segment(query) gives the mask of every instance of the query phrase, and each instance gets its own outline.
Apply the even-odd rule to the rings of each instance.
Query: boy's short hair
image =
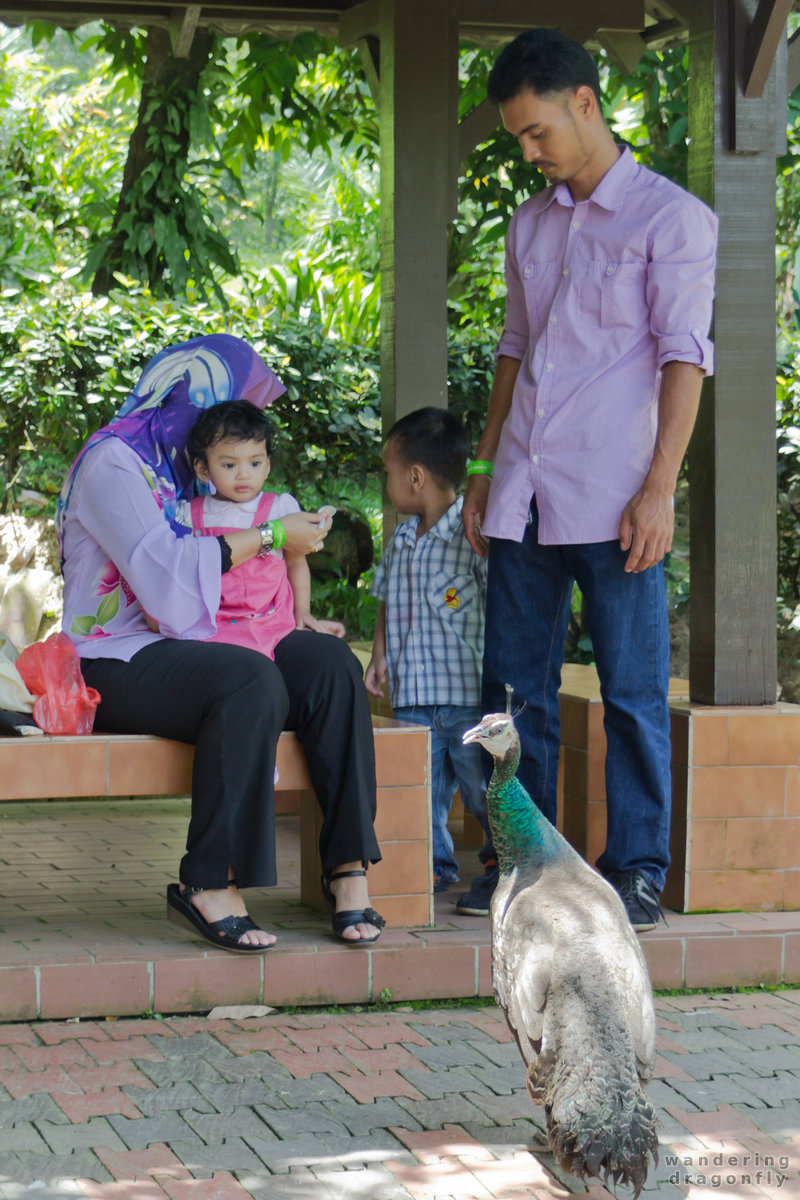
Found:
[[[190,462],[200,461],[206,464],[206,451],[221,440],[265,442],[267,455],[273,455],[277,433],[275,423],[262,410],[244,399],[222,402],[202,411],[188,433],[186,447]]]
[[[488,97],[497,104],[516,97],[522,90],[529,89],[539,96],[562,92],[568,89],[573,92],[580,86],[591,86],[601,107],[602,101],[598,68],[590,53],[579,43],[557,30],[544,28],[535,28],[520,34],[500,52],[489,75],[487,89]]]
[[[446,410],[431,405],[411,412],[396,422],[387,433],[387,443],[393,442],[400,457],[409,465],[417,463],[426,468],[440,487],[449,485],[457,490],[463,482],[471,446],[469,437],[459,420]]]

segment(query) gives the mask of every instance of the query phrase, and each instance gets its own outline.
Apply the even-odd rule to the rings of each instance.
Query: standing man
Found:
[[[668,854],[670,806],[669,645],[663,561],[673,539],[673,492],[698,409],[702,378],[712,370],[712,347],[708,339],[713,293],[717,218],[696,197],[636,163],[629,149],[616,143],[602,113],[597,66],[582,46],[554,30],[536,29],[520,35],[500,53],[489,78],[488,95],[499,104],[504,125],[551,185],[522,204],[511,219],[506,242],[506,318],[487,415],[462,510],[468,540],[489,559],[483,698],[486,712],[505,708],[504,684],[510,683],[525,706],[517,719],[522,742],[521,781],[547,817],[555,822],[560,733],[558,691],[574,580],[584,596],[605,709],[608,835],[597,867],[619,891],[634,929],[650,929],[659,921]]]

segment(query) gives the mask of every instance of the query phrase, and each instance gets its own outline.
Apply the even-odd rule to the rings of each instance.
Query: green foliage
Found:
[[[96,241],[86,262],[86,275],[91,279],[102,266],[148,283],[155,295],[185,296],[193,280],[203,298],[209,285],[219,301],[225,300],[217,275],[239,273],[239,263],[220,227],[224,225],[223,195],[236,195],[236,178],[220,163],[190,155],[192,141],[202,144],[211,138],[204,85],[190,88],[180,76],[163,85],[150,84],[144,97],[137,132],[143,148],[122,194],[108,235]]]
[[[374,574],[374,569],[362,577],[355,586],[343,579],[335,581],[317,579],[312,575],[312,603],[313,615],[319,619],[329,619],[341,621],[345,625],[348,641],[372,642],[380,601],[370,594],[369,590]]]
[[[290,451],[280,463],[281,478],[291,491],[313,488],[324,494],[343,471],[350,480],[363,482],[378,470],[380,438],[376,352],[328,339],[317,321],[284,319],[276,330],[264,309],[243,305],[227,315],[211,305],[157,301],[149,292],[133,287],[115,294],[113,301],[75,292],[65,283],[44,303],[21,299],[0,311],[0,369],[4,382],[0,397],[0,476],[8,493],[24,486],[54,494],[58,481],[86,436],[108,420],[130,391],[143,364],[165,346],[207,332],[229,331],[250,341],[281,376],[288,390],[273,408]],[[56,446],[61,456],[61,471],[53,465]]]
[[[800,152],[800,88],[789,97],[787,120],[787,151],[777,159],[776,222],[777,243],[776,248],[777,309],[779,333],[786,327],[796,329],[800,323],[800,292],[798,284],[800,265]]]
[[[267,266],[250,288],[255,299],[261,297],[275,306],[277,314],[282,318],[315,319],[326,336],[332,334],[348,343],[377,344],[379,332],[380,284],[378,275],[368,278],[354,266],[345,263],[335,264],[330,254],[323,252],[312,261],[299,252],[279,266]]]
[[[494,329],[475,324],[468,324],[450,330],[448,341],[448,407],[464,424],[470,435],[473,446],[477,443],[483,428],[488,400],[494,373],[497,336]]]
[[[288,42],[255,35],[211,42],[210,57],[195,87],[178,76],[163,84],[147,83],[132,146],[140,148],[108,232],[93,248],[87,267],[90,274],[111,258],[111,268],[148,284],[158,295],[181,296],[192,287],[204,298],[209,285],[220,302],[227,302],[220,279],[241,275],[242,265],[233,243],[247,244],[246,224],[256,217],[274,227],[278,186],[288,160],[299,150],[320,151],[340,165],[328,181],[331,194],[347,201],[350,179],[340,163],[346,150],[350,164],[374,159],[378,131],[373,108],[356,54],[338,49],[315,34],[305,33]],[[143,50],[140,36],[109,33],[101,40],[118,65],[139,74]],[[263,174],[261,209],[246,199],[245,183],[251,184]],[[335,250],[337,240],[327,229],[325,253]]]
[[[0,396],[0,473],[8,504],[19,487],[28,487],[54,496],[60,486],[63,471],[87,435],[102,424],[127,393],[119,378],[119,365],[114,349],[119,334],[130,340],[134,323],[141,333],[141,316],[126,315],[127,330],[113,328],[120,324],[118,308],[75,295],[67,284],[55,284],[45,303],[23,299],[14,304],[7,302],[0,311],[0,369],[4,381]]]
[[[273,410],[292,452],[282,460],[281,470],[290,490],[299,492],[310,486],[322,494],[343,474],[361,484],[379,469],[380,423],[377,356],[375,350],[326,338],[320,323],[311,316],[308,320],[284,318],[266,337],[267,356],[288,390],[275,403]]]
[[[92,217],[99,200],[114,194],[119,185],[120,169],[130,131],[127,125],[124,100],[114,98],[119,80],[105,68],[90,70],[65,32],[54,38],[57,66],[32,51],[25,31],[0,32],[0,106],[4,115],[0,132],[0,284],[8,291],[45,294],[56,280],[78,273],[92,232]]]
[[[684,45],[661,51],[649,51],[644,54],[633,73],[627,74],[619,71],[610,61],[603,59],[601,65],[605,113],[615,133],[629,143],[638,161],[686,188],[688,163],[688,50]]]
[[[776,407],[778,462],[777,478],[778,490],[778,591],[792,616],[796,606],[800,603],[800,330],[792,336],[785,335],[783,360],[779,363],[777,379],[777,403]]]

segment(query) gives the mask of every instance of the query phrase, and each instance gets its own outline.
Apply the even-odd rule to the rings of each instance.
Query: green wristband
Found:
[[[486,475],[492,478],[494,471],[494,463],[486,460],[472,460],[467,464],[466,471],[467,476],[478,475],[476,474]]]
[[[278,519],[274,519],[268,523],[273,532],[273,549],[280,549],[286,544],[286,531],[282,521]]]

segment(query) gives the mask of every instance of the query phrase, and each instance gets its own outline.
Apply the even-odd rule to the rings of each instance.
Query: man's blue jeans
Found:
[[[667,697],[669,670],[669,636],[663,564],[636,574],[623,571],[627,555],[617,541],[570,545],[538,545],[538,516],[534,500],[523,543],[490,538],[483,690],[485,712],[506,710],[505,683],[513,685],[516,705],[526,706],[514,717],[523,748],[518,776],[531,797],[554,824],[556,816],[560,731],[558,694],[573,584],[576,580],[585,601],[604,706],[604,725],[607,739],[606,780],[608,828],[606,848],[596,865],[601,872],[640,869],[662,890],[669,861],[670,779],[670,730]]]
[[[431,730],[431,773],[433,872],[443,882],[458,882],[458,864],[454,856],[454,843],[447,826],[448,816],[457,785],[460,790],[464,807],[478,819],[487,836],[487,843],[480,852],[481,862],[493,854],[490,843],[481,748],[477,743],[463,744],[462,735],[480,722],[482,714],[480,705],[407,706],[393,709],[396,719],[410,723],[429,726]]]

